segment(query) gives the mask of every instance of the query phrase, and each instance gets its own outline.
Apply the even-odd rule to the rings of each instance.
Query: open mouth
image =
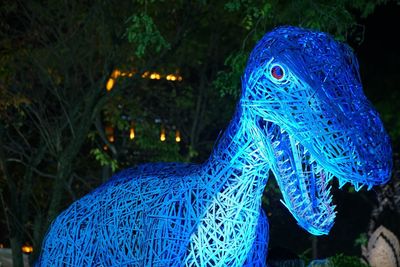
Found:
[[[299,225],[314,235],[319,235],[328,234],[334,223],[336,212],[332,200],[330,180],[335,176],[320,164],[317,155],[312,155],[300,142],[296,140],[283,129],[273,122],[267,121],[260,118],[257,125],[262,129],[267,138],[266,138],[272,148],[269,158],[273,160],[271,167],[283,196],[283,203],[293,215],[297,221]],[[338,179],[341,188],[345,183],[343,179]]]

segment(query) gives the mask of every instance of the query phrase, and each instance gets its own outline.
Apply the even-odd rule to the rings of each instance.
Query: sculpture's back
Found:
[[[108,182],[73,204],[54,221],[45,239],[42,254],[38,263],[42,266],[174,266],[191,265],[196,259],[188,260],[190,252],[197,246],[192,243],[201,243],[209,238],[211,245],[213,236],[209,236],[204,240],[191,241],[191,237],[198,229],[199,223],[209,208],[220,185],[215,180],[215,187],[209,185],[204,178],[204,173],[207,165],[173,164],[146,164],[134,169],[128,169],[118,174]],[[258,263],[265,262],[267,239],[267,227],[266,222],[260,222],[263,233],[257,241],[248,262]],[[207,226],[219,229],[208,222]]]
[[[182,260],[191,233],[200,216],[201,210],[191,209],[196,200],[191,194],[194,188],[199,188],[197,183],[199,179],[199,166],[182,164],[148,164],[137,168],[124,171],[114,177],[108,182],[73,204],[56,219],[46,237],[40,262],[44,266],[140,266],[177,266]]]

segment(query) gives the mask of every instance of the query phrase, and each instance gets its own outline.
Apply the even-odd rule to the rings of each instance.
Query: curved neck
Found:
[[[203,201],[207,203],[206,208],[202,214],[201,219],[196,231],[192,234],[191,239],[192,244],[189,248],[189,253],[186,261],[188,267],[196,259],[205,255],[218,255],[217,263],[226,266],[231,266],[233,257],[239,267],[244,263],[256,238],[256,232],[261,205],[261,199],[268,177],[269,165],[263,152],[262,136],[255,123],[245,116],[246,114],[239,105],[232,121],[216,145],[212,154],[202,167],[200,186],[196,190],[205,190]],[[208,262],[210,257],[203,257],[202,262]],[[246,240],[238,238],[240,232]],[[202,251],[201,255],[196,254],[196,251]],[[217,240],[219,244],[213,244]],[[203,243],[206,237],[207,242]]]
[[[224,132],[216,145],[212,154],[204,166],[210,183],[220,183],[221,189],[226,188],[227,184],[239,186],[250,186],[254,189],[248,192],[252,194],[261,195],[268,180],[270,166],[265,151],[265,136],[257,126],[255,122],[239,103],[234,116],[225,132]]]

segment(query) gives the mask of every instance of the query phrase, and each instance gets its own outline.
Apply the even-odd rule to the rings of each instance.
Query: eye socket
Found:
[[[271,69],[271,73],[272,77],[276,79],[277,80],[282,80],[284,78],[285,74],[284,69],[279,65],[273,65]]]

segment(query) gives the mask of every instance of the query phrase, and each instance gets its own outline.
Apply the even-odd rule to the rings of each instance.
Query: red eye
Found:
[[[271,70],[271,74],[275,79],[280,80],[284,77],[284,71],[282,67],[278,65],[274,65],[276,66],[273,66]]]

